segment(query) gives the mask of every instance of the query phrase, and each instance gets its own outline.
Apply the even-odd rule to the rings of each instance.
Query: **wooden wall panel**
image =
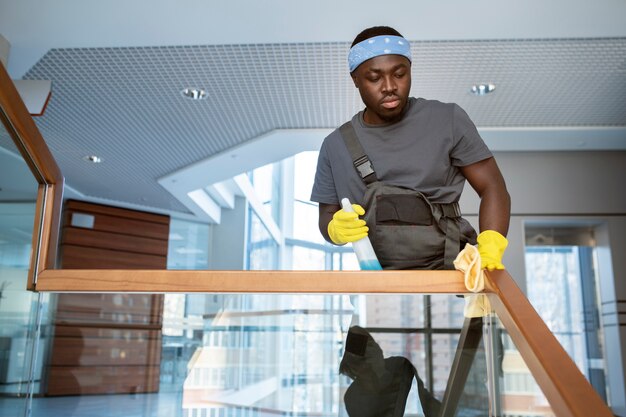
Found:
[[[166,265],[166,256],[158,256],[142,254],[117,250],[110,250],[99,248],[69,245],[63,244],[62,248],[63,254],[63,269],[165,269]]]
[[[127,252],[154,255],[162,257],[167,255],[167,245],[164,248],[162,239],[147,238],[128,235],[124,235],[124,239],[119,239],[116,233],[101,231],[91,229],[79,229],[72,227],[65,227],[63,231],[63,240],[65,245],[86,246],[92,248],[101,248]]]
[[[144,324],[161,325],[162,319],[162,295],[154,294],[96,294],[68,293],[58,299],[56,320],[60,322],[69,321],[73,319],[81,319],[85,322],[97,322],[101,320],[111,321],[119,325]]]
[[[68,201],[66,205],[63,220],[65,227],[73,227],[74,214],[90,215],[94,217],[94,225],[86,230],[109,232],[123,236],[129,235],[160,240],[167,240],[169,233],[169,217],[138,212],[134,213],[146,214],[144,219],[139,215],[129,213],[130,210],[111,208],[105,206],[95,207],[86,203],[79,203],[72,201]],[[166,223],[162,221],[156,221],[156,216],[168,219]]]
[[[65,213],[78,212],[98,214],[118,217],[126,219],[135,219],[144,222],[158,223],[164,225],[169,229],[169,216],[115,207],[74,200],[68,200],[65,205]]]
[[[93,328],[87,327],[56,325],[53,349],[58,353],[51,359],[51,367],[73,366],[159,366],[161,354],[161,335],[159,330]]]
[[[70,395],[153,392],[158,391],[161,350],[161,329],[164,296],[159,294],[100,294],[66,293],[58,296],[55,320],[55,331],[48,371],[47,395]],[[166,269],[169,232],[169,217],[165,216],[70,200],[65,207],[61,244],[61,266],[65,269]]]
[[[166,239],[169,232],[169,226],[158,223],[144,222],[138,220],[112,216],[95,214],[84,211],[72,211],[72,213],[87,214],[96,216],[96,220],[94,225],[93,230],[113,233],[121,235],[140,236],[155,239]],[[72,218],[69,214],[64,220],[65,227],[72,227]]]
[[[52,396],[63,395],[81,395],[104,394],[158,392],[160,367],[156,366],[149,367],[143,366],[97,366],[87,367],[83,366],[77,367],[66,366],[64,367],[52,367],[49,371],[49,378],[56,382],[48,387],[48,395]]]

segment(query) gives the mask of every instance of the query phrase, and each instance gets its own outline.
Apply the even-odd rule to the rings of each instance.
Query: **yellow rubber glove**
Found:
[[[502,257],[507,246],[508,246],[508,242],[506,238],[498,232],[493,230],[485,230],[478,235],[477,240],[478,244],[477,247],[481,258],[482,268],[486,268],[490,271],[497,269],[501,270],[505,268],[502,262]]]
[[[333,215],[333,219],[328,223],[328,232],[329,236],[334,243],[338,245],[341,245],[359,240],[367,236],[368,234],[368,228],[365,221],[358,217],[365,214],[365,210],[358,204],[352,204],[353,212],[347,212],[342,209],[338,211]]]

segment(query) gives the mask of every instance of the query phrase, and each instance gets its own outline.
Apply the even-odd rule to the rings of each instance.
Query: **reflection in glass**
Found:
[[[441,403],[425,388],[424,383],[417,370],[410,360],[402,356],[391,356],[385,357],[382,349],[369,332],[359,326],[352,326],[347,335],[345,345],[344,354],[340,364],[340,373],[347,376],[352,380],[344,395],[345,408],[348,415],[356,417],[404,416],[410,391],[415,383],[419,399],[417,406],[426,417],[438,417],[441,409]]]

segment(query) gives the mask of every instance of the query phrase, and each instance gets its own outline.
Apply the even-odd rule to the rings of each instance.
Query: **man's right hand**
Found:
[[[368,235],[368,228],[365,221],[358,217],[365,214],[365,210],[358,204],[352,204],[353,212],[347,212],[342,209],[335,212],[332,219],[328,225],[328,233],[332,242],[338,245],[343,245],[349,242],[353,242],[362,239]]]

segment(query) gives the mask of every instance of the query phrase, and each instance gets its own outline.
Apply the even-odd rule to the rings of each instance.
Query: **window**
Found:
[[[281,197],[280,188],[280,174],[281,176],[280,164],[267,164],[267,165],[257,168],[248,174],[256,194],[259,200],[267,210],[267,213],[271,215],[275,222],[280,222],[280,206],[279,202]]]
[[[254,210],[250,206],[249,211],[249,224],[248,235],[247,260],[246,264],[248,270],[269,270],[278,269],[278,244],[262,222]]]
[[[293,215],[292,236],[286,240],[292,251],[292,269],[297,270],[356,270],[360,269],[355,255],[350,245],[341,247],[332,245],[325,241],[319,230],[318,223],[318,204],[309,200],[314,180],[318,155],[318,151],[309,151],[297,154],[293,158],[294,166]]]

